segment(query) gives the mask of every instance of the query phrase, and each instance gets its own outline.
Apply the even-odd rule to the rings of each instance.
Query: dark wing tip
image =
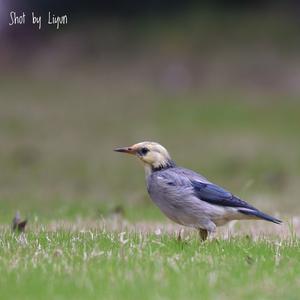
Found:
[[[283,221],[279,219],[273,218],[273,221],[272,222],[280,225],[284,222]]]
[[[258,210],[248,210],[242,208],[238,210],[238,211],[246,215],[254,216],[267,221],[272,222],[276,224],[281,224],[282,222],[281,220],[264,213]]]

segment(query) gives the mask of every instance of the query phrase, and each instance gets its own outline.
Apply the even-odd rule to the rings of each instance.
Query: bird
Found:
[[[222,226],[233,220],[240,220],[253,219],[269,221],[279,225],[282,221],[263,212],[241,199],[222,187],[211,182],[203,176],[191,170],[176,165],[166,148],[155,142],[144,141],[133,145],[129,147],[116,148],[114,151],[133,155],[139,158],[144,166],[147,189],[151,199],[168,218],[181,225],[197,229],[201,240],[204,241],[211,235],[215,234],[217,226]]]

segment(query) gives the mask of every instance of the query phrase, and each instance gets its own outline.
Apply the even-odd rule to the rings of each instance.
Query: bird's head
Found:
[[[125,153],[131,154],[136,156],[143,162],[146,169],[151,171],[160,170],[166,168],[175,166],[174,162],[172,161],[168,152],[163,146],[157,143],[153,142],[142,142],[133,145],[129,147],[119,148],[114,149],[115,151]]]

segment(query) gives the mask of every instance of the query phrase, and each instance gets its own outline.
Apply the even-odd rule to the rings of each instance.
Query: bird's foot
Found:
[[[207,240],[208,235],[208,231],[205,229],[199,228],[199,236],[201,241],[203,242]]]
[[[179,242],[183,241],[182,240],[182,237],[183,229],[181,229],[178,231],[177,240]]]

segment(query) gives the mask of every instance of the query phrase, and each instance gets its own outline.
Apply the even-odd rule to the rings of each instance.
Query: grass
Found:
[[[239,100],[239,94],[233,95],[231,100],[224,100],[221,94],[180,95],[172,99],[161,93],[135,96],[130,101],[111,91],[110,101],[98,100],[95,86],[80,86],[81,91],[69,81],[60,87],[60,101],[55,100],[54,83],[50,80],[43,87],[45,94],[43,101],[31,96],[36,84],[30,81],[22,87],[22,101],[26,101],[26,108],[20,106],[18,91],[2,83],[2,91],[7,97],[1,116],[0,162],[2,170],[0,177],[0,271],[0,296],[4,299],[171,299],[297,299],[300,291],[299,285],[300,261],[299,238],[294,234],[278,231],[270,225],[266,236],[237,228],[244,235],[228,237],[221,234],[218,239],[200,244],[196,234],[188,232],[180,243],[172,230],[155,235],[155,227],[140,232],[141,224],[131,227],[109,229],[97,225],[99,218],[110,219],[119,208],[128,225],[138,221],[159,222],[165,219],[146,194],[143,171],[138,164],[131,159],[112,152],[113,148],[146,139],[158,140],[167,146],[179,164],[199,171],[269,213],[280,211],[282,215],[299,215],[298,195],[299,169],[299,102],[287,97],[287,103],[263,96],[255,101]],[[7,228],[16,210],[29,219],[29,226],[26,235],[15,235]],[[85,106],[81,104],[85,91],[93,94]],[[96,226],[75,225],[86,220],[96,222]],[[259,223],[258,230],[266,230],[268,223]],[[60,227],[62,219],[69,223],[68,227]]]
[[[232,237],[228,239],[219,239],[200,243],[196,234],[188,232],[180,242],[173,234],[133,231],[119,232],[102,229],[79,230],[71,231],[65,230],[49,231],[45,227],[22,235],[14,235],[7,229],[2,229],[0,241],[1,299],[63,299],[67,298],[78,299],[156,299],[231,299],[296,299],[300,293],[299,283],[300,259],[299,240],[292,236],[283,240],[277,237],[273,238]]]

